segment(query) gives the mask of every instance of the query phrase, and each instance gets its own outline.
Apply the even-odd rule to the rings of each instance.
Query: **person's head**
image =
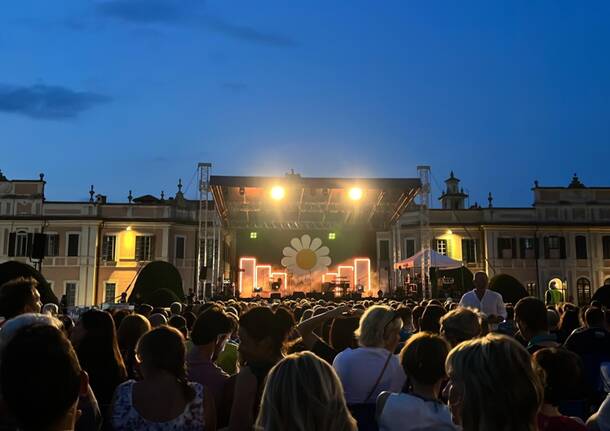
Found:
[[[175,328],[179,330],[185,338],[185,339],[188,338],[188,332],[186,319],[183,316],[174,314],[175,315],[172,315],[168,321],[168,325]]]
[[[421,329],[419,326],[421,317],[424,311],[425,307],[424,307],[420,305],[416,305],[412,310],[412,322],[414,327],[414,331],[417,332]]]
[[[55,317],[56,316],[58,315],[59,311],[57,304],[52,303],[48,303],[43,306],[41,311],[43,314],[47,314]]]
[[[285,343],[294,325],[294,319],[292,313],[287,309],[283,307],[279,307],[274,311],[268,307],[256,306],[247,311],[240,317],[239,324],[239,336],[240,340],[239,351],[242,358],[248,363],[265,362],[275,362],[283,353]]]
[[[508,322],[514,320],[514,307],[511,303],[505,305],[507,306],[505,307],[507,315],[505,320]]]
[[[481,333],[481,326],[478,313],[468,308],[459,307],[449,312],[442,317],[440,323],[440,335],[454,347],[463,341],[478,337]]]
[[[489,279],[486,273],[482,271],[479,271],[474,274],[473,279],[473,284],[476,290],[485,290],[488,286]]]
[[[167,325],[167,319],[165,315],[160,313],[153,313],[149,318],[150,323],[153,328],[155,328],[163,325]]]
[[[95,309],[89,309],[82,314],[71,335],[71,340],[78,355],[79,360],[84,369],[89,373],[93,387],[108,379],[119,380],[126,377],[126,371],[122,357],[119,350],[114,322],[111,316],[108,312]]]
[[[40,295],[37,289],[38,284],[35,279],[20,277],[7,282],[0,286],[0,315],[7,320],[24,313],[40,313],[42,305]]]
[[[558,313],[555,310],[547,309],[547,318],[549,330],[553,331],[558,329],[559,322],[560,318]]]
[[[573,308],[565,308],[563,313],[560,319],[559,328],[561,331],[569,335],[573,331],[581,326],[578,310]]]
[[[551,281],[550,285],[550,289],[556,289],[557,287],[556,283],[555,281]]]
[[[197,317],[192,329],[191,336],[191,340],[195,346],[206,346],[213,345],[213,357],[217,356],[223,349],[230,335],[236,329],[236,323],[234,319],[225,312],[219,306],[214,306],[207,309]]]
[[[0,365],[0,376],[2,397],[8,408],[19,424],[20,429],[27,431],[48,431],[73,429],[77,418],[77,404],[79,395],[86,393],[88,384],[87,374],[82,371],[73,348],[68,340],[57,326],[36,324],[20,329],[3,349]]]
[[[360,319],[359,326],[355,334],[358,339],[359,345],[365,347],[383,347],[393,352],[400,341],[400,331],[402,327],[402,320],[398,314],[388,306],[382,305],[376,305],[367,309]]]
[[[189,332],[192,330],[195,321],[197,317],[192,311],[188,311],[184,313],[183,312],[183,317],[184,317],[186,321],[186,325]]]
[[[600,328],[604,327],[605,321],[604,313],[601,308],[593,307],[589,307],[585,313],[585,322],[587,327],[592,328]]]
[[[419,326],[421,331],[425,332],[429,332],[437,334],[440,332],[440,321],[442,317],[445,313],[445,309],[441,305],[435,304],[431,304],[426,306],[423,312],[421,317]]]
[[[354,348],[358,347],[358,341],[355,335],[355,332],[359,325],[359,319],[354,316],[334,319],[331,325],[329,333],[329,338],[331,346],[338,352],[340,352],[348,348]]]
[[[548,324],[546,307],[542,301],[534,297],[525,297],[518,301],[515,307],[515,319],[522,336],[528,341],[535,336],[541,334],[548,333],[549,328]]]
[[[36,313],[24,313],[6,322],[5,323],[0,331],[0,359],[1,357],[3,349],[19,331],[27,327],[34,326],[53,326],[61,330],[62,328],[62,322],[59,320],[49,315]]]
[[[582,367],[580,359],[576,354],[565,349],[559,348],[544,348],[534,353],[532,359],[534,366],[539,372],[542,377],[544,385],[544,402],[556,407],[563,401],[578,399],[582,396],[583,380]]]
[[[446,376],[445,367],[445,363],[450,347],[448,343],[438,335],[424,332],[421,332],[410,337],[401,351],[400,356],[402,366],[406,374],[416,384],[428,386],[434,386],[436,391],[438,391],[443,380]]]
[[[450,381],[446,389],[448,395],[450,408],[456,424],[462,425],[464,431],[496,430],[501,431],[535,431],[536,416],[543,399],[543,389],[538,374],[534,372],[528,352],[514,339],[501,335],[489,334],[484,337],[466,341],[451,350],[446,360],[446,368]]]
[[[186,353],[186,349],[183,336],[177,329],[167,326],[161,326],[151,330],[142,336],[138,342],[136,349],[137,357],[142,375],[145,379],[157,374],[168,374],[172,376],[182,383],[186,382],[186,366],[185,361]]]
[[[114,321],[115,327],[115,328],[119,328],[124,318],[132,314],[131,310],[125,309],[119,309],[111,312],[112,317]]]
[[[287,356],[275,365],[268,375],[263,393],[261,406],[255,428],[267,431],[281,431],[285,430],[304,431],[314,430],[319,431],[355,431],[357,426],[346,405],[341,383],[332,367],[326,362],[310,352],[302,352]]]
[[[140,337],[151,329],[151,326],[148,320],[143,316],[139,314],[133,314],[124,318],[121,323],[117,332],[117,338],[120,350],[127,352],[131,352],[135,351],[135,348]]]
[[[407,328],[410,332],[413,328],[413,315],[412,310],[410,307],[406,306],[402,306],[397,309],[397,313],[401,318],[403,322],[403,328]]]
[[[147,304],[141,304],[136,308],[136,312],[147,318],[149,317],[153,310],[153,308],[151,305]]]
[[[179,302],[173,302],[170,306],[170,310],[172,315],[180,315],[182,312],[182,304]]]

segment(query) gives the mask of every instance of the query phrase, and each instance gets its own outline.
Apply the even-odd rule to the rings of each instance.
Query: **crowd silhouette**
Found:
[[[596,301],[581,307],[566,302],[548,306],[535,297],[526,297],[514,304],[504,304],[495,292],[488,291],[486,274],[476,273],[473,291],[467,292],[459,303],[428,300],[417,302],[389,298],[318,300],[304,298],[275,300],[257,299],[231,299],[159,308],[144,304],[105,310],[90,308],[77,315],[62,314],[54,304],[41,304],[35,279],[19,277],[0,286],[0,314],[4,319],[0,328],[0,430],[47,431],[72,430],[254,430],[275,431],[430,430],[501,431],[610,430],[610,311]]]

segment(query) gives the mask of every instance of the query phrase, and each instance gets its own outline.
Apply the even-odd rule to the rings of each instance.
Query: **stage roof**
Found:
[[[397,220],[419,191],[421,183],[418,178],[306,178],[294,173],[281,177],[210,176],[210,186],[218,212],[225,227],[234,228],[263,228],[296,230],[309,229],[332,229],[347,226],[366,226],[377,229],[384,229]],[[272,195],[275,187],[275,200]]]

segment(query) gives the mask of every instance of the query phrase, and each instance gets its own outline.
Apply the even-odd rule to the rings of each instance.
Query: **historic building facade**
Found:
[[[167,198],[147,195],[120,203],[111,203],[103,196],[90,191],[90,200],[82,202],[54,202],[45,199],[45,182],[43,176],[35,180],[9,180],[0,173],[0,262],[16,260],[39,266],[58,297],[66,294],[70,304],[85,305],[113,302],[132,287],[139,270],[152,259],[171,262],[181,273],[185,292],[195,287],[197,276],[198,201],[185,199],[180,183],[174,196]],[[459,186],[460,181],[452,172],[440,199],[440,209],[429,209],[429,236],[432,249],[461,261],[472,271],[485,270],[490,276],[506,273],[518,278],[533,294],[541,296],[552,280],[575,302],[587,302],[595,289],[610,282],[610,187],[586,187],[575,176],[567,187],[543,187],[536,183],[533,188],[533,206],[521,208],[495,208],[490,195],[487,207],[465,205],[467,196]],[[399,218],[395,231],[377,232],[377,256],[369,257],[377,262],[379,286],[386,290],[390,284],[392,263],[412,255],[421,249],[420,210],[414,202]],[[207,279],[211,281],[221,278],[236,279],[237,263],[232,261],[230,247],[211,201],[208,216],[210,222],[208,231],[209,249]],[[42,263],[36,257],[36,233],[46,233]]]
[[[491,276],[503,273],[514,276],[533,294],[541,297],[553,280],[565,293],[565,297],[580,303],[587,302],[595,290],[605,284],[610,284],[610,187],[585,187],[575,175],[567,187],[544,187],[535,182],[533,191],[533,206],[521,208],[495,208],[490,194],[486,208],[475,204],[469,208],[465,205],[467,196],[459,186],[459,181],[452,172],[446,182],[446,189],[440,198],[442,209],[429,210],[431,247],[438,252],[461,261],[473,271],[486,271]],[[400,223],[400,251],[403,258],[408,257],[421,249],[419,210],[415,207],[403,214]]]

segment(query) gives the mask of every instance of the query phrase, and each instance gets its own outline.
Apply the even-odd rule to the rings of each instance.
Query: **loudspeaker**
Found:
[[[270,294],[270,299],[274,300],[276,299],[280,300],[281,298],[281,293],[277,292],[274,292]]]
[[[47,239],[47,235],[40,233],[35,233],[33,236],[33,240],[30,257],[32,259],[39,260],[43,260],[45,256],[45,251]]]

